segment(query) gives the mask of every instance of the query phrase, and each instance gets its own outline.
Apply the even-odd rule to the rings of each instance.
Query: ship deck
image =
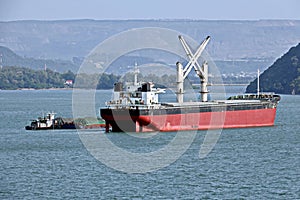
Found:
[[[216,106],[233,105],[240,105],[259,104],[263,103],[262,101],[258,100],[216,100],[218,101],[202,102],[185,102],[181,103],[173,102],[164,103],[160,104],[163,106],[170,107],[205,107]]]

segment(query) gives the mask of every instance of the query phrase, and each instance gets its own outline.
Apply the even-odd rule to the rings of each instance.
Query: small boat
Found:
[[[35,120],[32,120],[30,126],[26,126],[25,129],[28,130],[36,130],[51,129],[55,127],[55,118],[54,118],[56,113],[51,112],[53,113],[48,113],[47,116],[41,117]],[[57,122],[57,126],[59,125]]]
[[[38,119],[32,120],[30,125],[25,127],[26,130],[38,130],[57,129],[95,129],[104,128],[105,126],[105,121],[100,118],[94,118],[90,117],[74,119],[70,118],[55,117],[55,113],[51,112],[46,115],[46,116],[42,117],[38,117]]]

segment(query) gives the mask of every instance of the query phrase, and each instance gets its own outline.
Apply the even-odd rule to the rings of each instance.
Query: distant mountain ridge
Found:
[[[55,59],[57,60],[43,59],[38,59],[32,58],[22,57],[18,55],[7,47],[0,46],[0,55],[1,61],[0,65],[5,66],[14,66],[25,67],[37,70],[41,70],[47,68],[60,72],[65,72],[72,69],[76,70],[78,69],[80,64],[74,64],[74,63],[70,61],[61,60]]]
[[[252,58],[275,58],[292,46],[300,42],[300,20],[269,20],[247,21],[229,21],[207,20],[69,20],[47,21],[22,21],[0,22],[0,46],[5,46],[11,49],[19,55],[28,57],[70,60],[74,57],[84,57],[98,44],[113,35],[133,28],[154,27],[166,28],[176,30],[191,37],[200,42],[205,36],[210,35],[212,39],[208,48],[208,52],[217,60],[234,60]]]
[[[300,42],[297,46],[293,47],[286,53],[281,57],[275,61],[273,65],[272,65],[260,75],[260,91],[267,92],[273,92],[283,94],[300,94]],[[246,90],[247,93],[257,92],[257,79],[253,80],[248,86]]]

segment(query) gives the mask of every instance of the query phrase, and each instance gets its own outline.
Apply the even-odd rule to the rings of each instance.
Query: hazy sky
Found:
[[[0,21],[21,20],[35,19],[40,20],[80,19],[167,19],[219,19],[223,20],[246,19],[252,20],[263,19],[296,19],[300,20],[300,0],[208,0],[204,1],[200,0],[47,0],[0,0]]]

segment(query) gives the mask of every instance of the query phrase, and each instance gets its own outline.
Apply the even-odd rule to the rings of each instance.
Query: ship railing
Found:
[[[162,105],[160,104],[113,104],[111,103],[106,105],[108,108],[121,109],[142,109],[140,108],[147,109],[153,109],[158,107]]]
[[[271,92],[267,92],[269,93],[262,93],[258,94],[254,93],[243,94],[229,97],[227,100],[270,100],[274,98],[276,96],[275,93]]]

